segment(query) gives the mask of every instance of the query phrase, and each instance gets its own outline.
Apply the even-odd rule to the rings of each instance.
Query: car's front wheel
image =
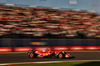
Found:
[[[63,57],[64,59],[64,54],[63,53],[59,53],[58,56],[58,58],[62,59]]]

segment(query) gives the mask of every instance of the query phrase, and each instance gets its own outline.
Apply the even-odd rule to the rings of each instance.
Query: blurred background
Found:
[[[99,7],[100,9],[100,0],[0,0],[0,39],[0,47],[22,47],[47,46],[100,46],[99,44],[100,34],[100,15],[99,17],[100,12]]]

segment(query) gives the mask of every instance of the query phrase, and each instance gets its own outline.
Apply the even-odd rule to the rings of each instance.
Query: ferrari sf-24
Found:
[[[59,59],[66,58],[75,58],[70,54],[65,53],[67,52],[59,52],[47,50],[39,50],[37,51],[31,50],[28,51],[28,56],[31,58],[41,57],[42,58],[46,57],[49,58],[61,58]]]

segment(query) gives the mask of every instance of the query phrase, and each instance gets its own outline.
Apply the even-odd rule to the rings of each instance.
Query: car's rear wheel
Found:
[[[35,54],[34,53],[30,53],[29,56],[30,58],[34,58],[35,56]]]
[[[64,59],[64,54],[63,53],[59,53],[58,56],[58,58],[62,59],[63,57]]]

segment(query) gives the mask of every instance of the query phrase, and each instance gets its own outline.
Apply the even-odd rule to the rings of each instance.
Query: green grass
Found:
[[[48,63],[36,64],[26,64],[24,65],[25,64],[21,65],[8,65],[11,66],[100,66],[100,61],[82,61],[84,62],[81,61],[79,62],[69,62],[57,63]]]

